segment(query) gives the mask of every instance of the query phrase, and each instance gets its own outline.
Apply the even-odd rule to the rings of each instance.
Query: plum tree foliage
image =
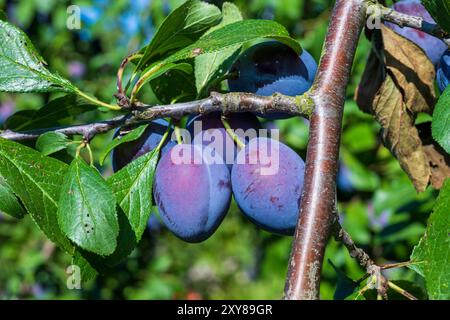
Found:
[[[326,79],[333,67],[342,72],[337,79],[345,79],[352,65],[344,62],[355,53],[325,50],[320,65],[279,23],[269,20],[244,20],[237,6],[226,2],[221,9],[212,4],[198,0],[188,0],[169,14],[146,45],[124,59],[117,73],[118,88],[115,103],[104,102],[85,92],[50,68],[23,31],[0,15],[0,65],[2,69],[0,92],[58,92],[60,96],[35,113],[13,115],[0,135],[0,210],[16,218],[29,214],[42,232],[61,249],[74,257],[74,262],[82,267],[82,279],[86,280],[109,270],[125,259],[137,245],[149,223],[152,210],[157,210],[164,225],[179,239],[193,243],[205,241],[219,228],[229,209],[233,197],[243,214],[257,227],[276,234],[291,236],[320,237],[327,239],[337,223],[336,208],[328,208],[328,221],[336,221],[325,234],[305,229],[304,224],[313,219],[303,202],[304,192],[323,177],[311,176],[314,156],[325,164],[323,175],[329,183],[321,190],[313,190],[335,205],[335,193],[337,164],[323,155],[329,151],[325,145],[309,145],[307,164],[294,149],[270,136],[262,136],[262,129],[283,125],[297,114],[311,119],[311,136],[330,138],[329,132],[340,132],[342,122],[334,122],[333,128],[316,127],[320,116],[342,120],[333,110],[315,109],[322,103],[338,104],[345,99],[343,91],[330,87]],[[433,3],[426,1],[405,0],[396,2],[385,17],[386,23],[397,35],[389,37],[381,30],[366,30],[379,60],[368,60],[367,71],[377,70],[365,91],[359,89],[358,98],[367,93],[371,111],[383,127],[383,140],[403,165],[414,166],[415,156],[406,148],[417,143],[416,113],[434,113],[431,121],[432,135],[420,136],[432,170],[433,186],[443,187],[426,232],[408,264],[424,277],[430,298],[449,298],[450,271],[444,257],[449,255],[448,227],[450,164],[450,102],[448,85],[450,77],[449,27]],[[338,228],[337,235],[368,273],[368,284],[381,279],[374,262],[368,266],[362,249],[357,249],[350,237],[343,237],[345,230]],[[60,125],[69,115],[78,116],[95,108],[115,114],[113,118],[86,124]],[[337,46],[345,42],[347,32],[359,34],[360,30],[349,22],[349,30],[337,30],[335,25],[329,28],[327,42]],[[95,159],[93,151],[96,136],[111,131],[115,132],[112,142],[102,148],[101,159]],[[387,40],[404,44],[405,58],[393,66]],[[427,22],[420,27],[414,18],[408,27],[395,21],[395,12],[421,17]],[[100,174],[99,169],[110,152],[114,172],[107,179]],[[148,91],[167,105],[153,106],[142,102]],[[382,5],[374,1],[352,0],[347,2],[363,8]],[[437,83],[442,97],[426,96],[424,87],[433,87]],[[368,288],[353,288],[344,298],[355,292],[360,297]],[[348,9],[344,0],[338,0],[336,10]],[[417,61],[424,61],[436,67],[425,70]],[[414,109],[425,100],[428,108]],[[306,281],[317,282],[320,277],[311,277]],[[403,144],[400,151],[395,148],[400,140]],[[318,209],[323,200],[315,198]],[[183,133],[189,133],[191,138],[188,142]],[[201,131],[196,132],[196,123],[201,125]],[[399,292],[391,281],[386,283]]]

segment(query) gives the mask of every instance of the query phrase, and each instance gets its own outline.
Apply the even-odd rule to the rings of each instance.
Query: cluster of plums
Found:
[[[161,156],[155,174],[153,195],[162,220],[168,229],[178,237],[188,242],[200,242],[210,237],[222,222],[229,208],[232,196],[246,217],[262,229],[279,234],[292,235],[298,219],[305,165],[301,157],[286,145],[268,137],[257,136],[250,139],[242,133],[250,129],[258,130],[262,127],[258,117],[271,120],[288,118],[289,115],[280,113],[270,114],[235,113],[227,116],[226,121],[237,136],[233,137],[225,129],[220,113],[211,113],[190,117],[185,128],[192,138],[191,143],[167,141],[161,150]],[[317,63],[305,49],[299,57],[290,47],[279,42],[271,41],[255,45],[242,53],[231,70],[237,77],[228,81],[230,92],[247,92],[267,96],[277,93],[293,96],[303,94],[311,87],[317,70]],[[415,29],[403,28],[387,23],[396,32],[414,42],[422,48],[437,69],[437,82],[442,93],[448,85],[450,76],[450,51],[442,41]],[[150,122],[145,132],[138,140],[122,144],[113,151],[113,170],[118,171],[136,158],[153,150],[159,145],[170,123],[161,119]],[[394,4],[394,9],[407,14],[421,16],[428,22],[435,23],[419,0],[403,0]],[[215,150],[210,141],[203,137],[217,134],[221,137],[221,149]],[[270,174],[264,174],[265,170],[275,165],[277,169]],[[195,129],[197,123],[201,123],[202,130],[199,134]],[[236,143],[236,139],[242,142],[240,148]]]
[[[303,186],[304,162],[297,153],[279,141],[266,136],[257,135],[250,138],[243,133],[252,128],[256,134],[262,126],[258,118],[282,119],[290,116],[285,114],[268,114],[236,113],[227,115],[226,120],[236,136],[229,135],[218,112],[189,117],[186,127],[191,136],[191,143],[184,142],[179,144],[169,140],[161,150],[161,156],[155,172],[153,194],[161,219],[168,229],[178,237],[188,242],[201,242],[211,236],[219,226],[228,211],[232,196],[247,218],[262,229],[279,234],[293,235],[298,218],[300,201]],[[255,45],[242,53],[231,70],[239,76],[229,81],[229,87],[231,92],[248,92],[268,96],[277,92],[293,96],[305,93],[311,86],[318,66],[310,54],[305,51],[299,56],[289,47],[273,40]],[[159,144],[170,123],[161,119],[151,122],[142,136],[137,140],[119,145],[113,152],[113,171],[118,171],[138,157],[156,148]],[[212,142],[204,138],[208,136],[220,135],[222,148],[214,149]],[[201,133],[194,129],[201,123]]]
[[[445,90],[449,83],[450,75],[450,51],[448,47],[444,42],[437,38],[427,34],[419,30],[407,27],[403,28],[397,25],[390,23],[386,23],[387,26],[399,34],[415,43],[424,50],[428,57],[437,69],[437,81],[439,89],[441,93]],[[402,0],[394,4],[393,7],[396,11],[410,15],[419,16],[423,18],[427,23],[436,23],[422,4],[420,0]]]

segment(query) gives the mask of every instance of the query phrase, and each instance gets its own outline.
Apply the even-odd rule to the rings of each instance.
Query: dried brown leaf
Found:
[[[385,80],[373,102],[373,113],[382,127],[382,135],[384,143],[398,160],[401,166],[411,179],[417,191],[421,192],[425,190],[429,183],[431,173],[429,163],[422,147],[422,143],[417,129],[414,125],[415,117],[407,109],[403,100],[403,96],[401,92],[397,87],[392,78],[388,75]]]
[[[414,43],[396,33],[387,27],[383,26],[381,30],[383,39],[385,64],[387,69],[392,76],[397,86],[401,89],[404,99],[405,104],[410,111],[415,113],[422,112],[426,112],[431,114],[436,102],[436,96],[434,84],[436,74],[434,66],[423,50]]]
[[[423,112],[432,113],[436,99],[434,86],[435,68],[422,49],[412,42],[383,26],[381,30],[372,33],[373,48],[368,60],[365,71],[355,96],[356,101],[363,111],[373,114],[382,127],[382,137],[385,145],[398,160],[402,168],[409,176],[418,192],[424,191],[430,182],[437,188],[441,187],[442,183],[449,174],[450,166],[447,158],[437,149],[433,143],[423,142],[415,125],[416,113]]]

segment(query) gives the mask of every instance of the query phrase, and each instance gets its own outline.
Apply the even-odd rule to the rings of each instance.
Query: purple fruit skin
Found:
[[[193,162],[194,156],[201,157],[204,161],[209,151],[206,146],[185,144],[176,146],[162,156],[155,173],[154,195],[162,221],[172,233],[184,241],[194,243],[204,241],[212,235],[221,223],[229,208],[231,199],[231,186],[229,169],[223,164],[197,164]],[[171,156],[177,154],[181,150],[191,150],[191,162],[186,164],[175,164]]]
[[[237,154],[237,148],[233,140],[226,131],[221,120],[221,113],[211,113],[208,114],[191,117],[187,124],[186,128],[191,135],[194,143],[199,142],[205,146],[213,144],[213,141],[206,141],[205,136],[200,136],[199,132],[195,137],[195,121],[202,121],[202,134],[209,130],[211,135],[213,130],[218,129],[222,138],[223,144],[222,148],[225,152],[221,154],[230,170],[234,160],[234,159]],[[242,129],[244,132],[250,129],[255,129],[257,134],[262,127],[257,117],[250,113],[235,113],[227,116],[227,120],[233,130]],[[228,156],[227,152],[232,152],[234,156],[229,157],[230,161],[226,161]],[[232,150],[228,150],[227,146],[232,146]]]
[[[434,65],[437,66],[442,55],[448,47],[447,47],[445,43],[437,38],[415,29],[407,27],[403,28],[397,25],[390,23],[386,23],[387,26],[399,34],[415,43],[424,50],[427,55]],[[410,15],[419,16],[423,18],[426,22],[435,23],[434,20],[425,8],[420,2],[420,0],[403,0],[394,4],[392,8],[399,12]]]
[[[231,92],[247,92],[265,96],[269,96],[277,92],[285,95],[294,96],[303,94],[311,87],[317,70],[317,64],[311,55],[304,50],[300,57],[288,46],[282,43],[274,41],[259,43],[245,51],[239,58],[232,68],[232,72],[239,71],[239,77],[228,81],[229,87]],[[288,114],[280,113],[273,113],[275,114],[257,115],[271,120],[288,118],[293,116]]]
[[[450,49],[448,49],[441,58],[439,68],[437,72],[437,81],[440,92],[443,93],[449,84],[450,76]]]
[[[236,163],[233,167],[231,177],[233,193],[237,203],[246,217],[263,229],[272,232],[285,235],[293,235],[298,220],[301,195],[303,188],[305,164],[300,156],[287,146],[277,141],[266,138],[258,138],[253,140],[242,150],[238,156],[238,160],[244,156],[246,160],[245,164]],[[256,148],[255,140],[258,140],[258,146],[261,144],[274,144],[274,152],[279,152],[279,169],[275,175],[261,175],[260,170],[262,166],[259,162],[256,164],[250,164],[248,160],[251,155],[259,154],[258,148]]]
[[[152,121],[140,138],[134,141],[128,142],[120,145],[111,152],[113,171],[116,172],[120,170],[128,164],[143,155],[155,149],[159,144],[163,136],[167,129],[168,122],[162,119],[157,119],[159,120]],[[175,143],[169,140],[169,137],[161,151],[163,153],[167,152]],[[116,135],[117,137],[118,132],[117,130]]]

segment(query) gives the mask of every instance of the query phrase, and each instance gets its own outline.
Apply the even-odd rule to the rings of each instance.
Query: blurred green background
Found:
[[[276,236],[259,230],[245,219],[234,203],[228,215],[216,233],[206,242],[193,245],[178,240],[161,225],[156,215],[150,219],[149,226],[139,246],[128,259],[117,268],[114,274],[100,276],[95,280],[83,285],[82,290],[67,290],[65,268],[71,264],[70,257],[53,247],[38,230],[28,216],[19,221],[0,215],[0,298],[63,299],[278,299],[282,296],[292,238]],[[25,30],[37,48],[48,62],[51,69],[68,78],[84,90],[105,101],[113,101],[116,71],[123,57],[143,46],[152,36],[155,30],[169,12],[184,1],[178,0],[80,1],[34,0],[12,1],[0,0],[0,6],[7,14],[10,21]],[[346,104],[338,183],[339,205],[343,224],[356,241],[379,263],[407,261],[413,248],[425,230],[425,223],[436,197],[434,189],[418,195],[396,161],[382,145],[379,138],[379,127],[371,117],[360,112],[352,97],[364,68],[370,44],[363,36],[357,53]],[[324,0],[239,0],[233,2],[241,9],[245,18],[273,19],[284,25],[318,61],[333,1]],[[339,244],[331,239],[326,252],[320,296],[325,299],[341,298],[350,279],[357,280],[365,273]],[[28,94],[14,95],[0,94],[0,124],[16,111],[22,114],[39,108],[56,96],[45,94]],[[305,157],[309,126],[301,119],[291,119],[274,123],[281,131],[281,139]],[[82,30],[75,31],[66,29],[67,9],[72,4],[81,6]],[[389,271],[390,280],[412,280],[419,288],[423,286],[422,279],[406,268]],[[82,115],[76,121],[81,123],[112,116],[106,112],[94,111]],[[98,156],[102,146],[111,138],[110,134],[95,138],[93,146]],[[112,173],[108,162],[101,170],[106,175]],[[153,96],[147,95],[145,102],[155,103]],[[221,6],[222,1],[209,1]]]

